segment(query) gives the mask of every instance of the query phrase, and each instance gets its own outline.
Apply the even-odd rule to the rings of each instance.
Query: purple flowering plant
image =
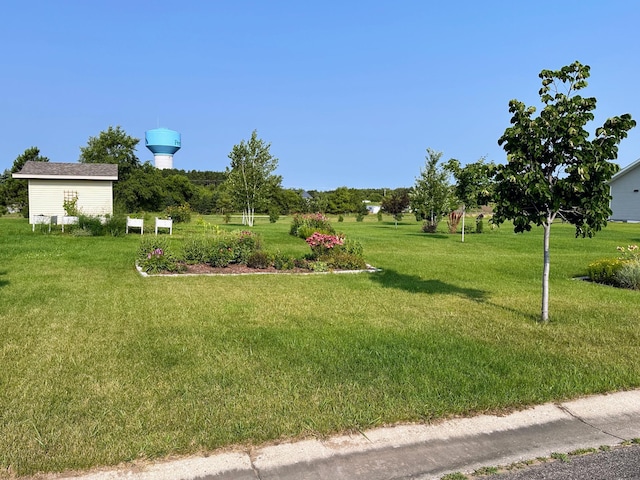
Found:
[[[178,271],[180,267],[178,262],[174,256],[170,253],[169,244],[165,238],[155,237],[149,237],[142,240],[138,250],[138,254],[137,263],[141,270],[147,273],[152,274],[162,272],[173,272]]]

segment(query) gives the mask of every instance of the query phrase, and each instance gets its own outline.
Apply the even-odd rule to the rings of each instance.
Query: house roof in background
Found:
[[[626,167],[617,172],[612,178],[611,177],[610,183],[615,181],[622,177],[628,173],[634,170],[639,166],[640,166],[640,159],[638,159]]]
[[[96,164],[74,163],[27,161],[21,170],[13,174],[13,178],[24,179],[70,179],[109,180],[118,180],[118,166],[115,164]]]

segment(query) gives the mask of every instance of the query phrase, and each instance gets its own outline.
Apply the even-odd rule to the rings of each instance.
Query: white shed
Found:
[[[113,213],[113,182],[118,179],[118,168],[116,164],[99,164],[65,163],[27,161],[21,170],[13,174],[13,178],[28,180],[29,211],[29,224],[36,224],[34,217],[41,215],[62,217],[66,214],[63,205],[65,200],[77,199],[77,208],[83,214],[95,216],[101,216]]]

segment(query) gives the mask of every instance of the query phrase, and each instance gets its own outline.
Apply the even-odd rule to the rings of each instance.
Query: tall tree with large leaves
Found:
[[[439,164],[443,153],[428,148],[425,160],[425,167],[421,169],[420,176],[416,178],[416,182],[409,195],[412,210],[417,218],[425,221],[424,229],[428,232],[435,233],[438,223],[450,208],[452,198],[449,180],[449,175],[443,166]]]
[[[485,159],[481,158],[477,162],[469,163],[463,167],[457,159],[451,159],[445,164],[445,168],[452,173],[456,182],[454,186],[454,193],[462,207],[462,224],[461,241],[464,242],[465,228],[465,215],[467,207],[472,208],[476,208],[488,204],[492,199],[494,187],[494,178],[496,166],[493,162],[485,163]]]
[[[254,129],[250,139],[234,146],[228,156],[232,162],[226,170],[227,176],[227,186],[237,205],[243,210],[243,223],[253,227],[255,208],[265,207],[270,193],[281,184],[281,177],[273,174],[278,165],[278,159],[271,155],[270,150],[271,145],[258,138],[257,131]]]
[[[48,158],[40,155],[39,149],[35,146],[27,149],[15,159],[11,170],[5,170],[3,174],[0,178],[0,204],[8,208],[15,209],[23,212],[27,212],[28,202],[28,181],[21,179],[13,179],[12,174],[21,171],[26,161],[32,161],[49,162]]]
[[[499,224],[509,219],[513,221],[515,232],[530,231],[533,225],[544,227],[541,322],[549,321],[549,280],[550,262],[549,249],[551,225],[557,217],[576,226],[576,236],[592,236],[606,224],[611,212],[609,205],[611,199],[608,182],[620,167],[611,161],[617,158],[619,143],[636,124],[629,114],[608,118],[591,139],[585,127],[594,117],[596,98],[583,97],[576,92],[585,89],[591,68],[577,61],[556,71],[544,70],[539,74],[542,84],[539,94],[544,107],[537,117],[533,117],[536,109],[516,100],[509,101],[511,123],[498,142],[507,152],[507,164],[497,167],[494,223]]]
[[[141,164],[135,153],[136,147],[140,140],[130,136],[119,126],[114,127],[109,126],[107,130],[101,132],[97,137],[90,137],[86,147],[80,147],[81,153],[79,159],[79,163],[101,163],[118,164],[119,182],[126,181],[133,171],[139,168]]]

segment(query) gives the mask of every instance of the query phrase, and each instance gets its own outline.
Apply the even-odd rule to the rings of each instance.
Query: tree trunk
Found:
[[[550,241],[551,220],[550,222],[544,224],[544,245],[543,249],[544,253],[544,258],[542,282],[542,299],[541,322],[545,323],[549,321],[549,281],[550,259],[549,251]]]
[[[254,210],[251,206],[249,202],[248,201],[246,207],[243,211],[243,225],[246,225],[250,227],[253,227],[254,223]]]
[[[465,231],[465,219],[466,207],[463,203],[462,208],[462,227],[461,242],[464,243]]]

